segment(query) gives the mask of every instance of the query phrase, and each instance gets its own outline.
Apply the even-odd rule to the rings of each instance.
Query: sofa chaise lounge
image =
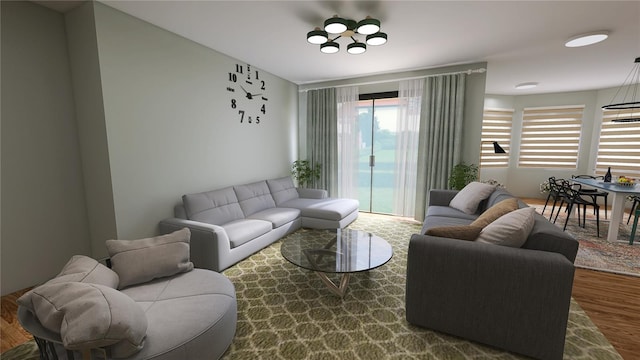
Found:
[[[165,219],[159,223],[160,233],[169,233],[181,228],[188,227],[191,231],[191,258],[196,267],[221,271],[265,247],[286,235],[302,227],[323,229],[344,228],[358,217],[358,200],[341,198],[328,198],[327,190],[296,188],[291,177],[283,177],[210,191],[184,195],[181,204],[175,206],[173,218]]]
[[[411,236],[408,252],[406,288],[406,318],[410,323],[540,359],[562,359],[568,318],[578,241],[532,210],[533,221],[521,247],[503,246],[472,240],[489,225],[473,223],[493,207],[498,208],[500,201],[515,198],[503,188],[497,188],[470,213],[449,206],[458,192],[451,190],[431,190],[428,208],[421,233]],[[452,238],[460,229],[476,233],[464,240]],[[515,209],[525,212],[531,209],[519,200],[512,201]]]

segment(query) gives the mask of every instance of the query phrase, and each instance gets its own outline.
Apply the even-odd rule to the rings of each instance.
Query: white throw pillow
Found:
[[[526,207],[508,213],[502,216],[485,227],[481,232],[476,241],[481,242],[513,247],[521,247],[526,241],[533,227],[535,220],[534,216],[535,210],[533,207]]]
[[[465,186],[462,190],[460,190],[450,202],[449,206],[462,211],[467,214],[472,214],[476,213],[479,203],[483,200],[488,198],[492,194],[496,187],[497,186],[478,182],[471,182]]]

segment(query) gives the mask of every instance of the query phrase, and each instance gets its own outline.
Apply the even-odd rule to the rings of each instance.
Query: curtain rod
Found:
[[[375,81],[356,83],[340,85],[319,87],[315,88],[311,88],[300,90],[298,92],[307,92],[311,90],[317,90],[329,88],[337,88],[353,86],[359,86],[377,84],[410,80],[420,79],[439,76],[448,75],[465,74],[469,75],[477,73],[482,73],[486,72],[486,68],[480,68],[476,69],[471,69],[459,71],[434,74],[418,76],[395,79]]]

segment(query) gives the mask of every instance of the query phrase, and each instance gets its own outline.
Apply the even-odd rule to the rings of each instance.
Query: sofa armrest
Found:
[[[301,198],[314,199],[323,199],[328,197],[328,193],[327,190],[321,189],[320,189],[319,189],[297,188],[298,193]]]
[[[170,233],[185,227],[189,228],[191,232],[190,243],[190,257],[195,267],[217,271],[221,271],[221,258],[230,252],[230,242],[226,232],[222,227],[206,223],[177,218],[170,218],[161,221],[158,226],[162,234]]]
[[[559,253],[509,247],[422,235],[412,235],[408,251],[406,294],[406,319],[411,323],[537,358],[562,359],[574,273],[574,265]]]
[[[431,206],[433,205],[438,206],[448,206],[451,201],[459,191],[457,190],[437,189],[433,189],[429,191],[429,201],[428,205]]]

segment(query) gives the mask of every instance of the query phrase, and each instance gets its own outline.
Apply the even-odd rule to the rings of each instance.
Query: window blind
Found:
[[[542,168],[557,168],[576,169],[579,149],[584,105],[579,106],[550,107],[540,108],[524,108],[523,113],[523,123],[519,159],[519,167]]]
[[[507,167],[509,158],[512,123],[514,109],[485,109],[483,113],[483,118],[481,140],[481,149],[480,166],[485,168],[496,167]],[[497,141],[500,146],[506,151],[506,154],[496,154],[494,151],[493,141]]]
[[[596,165],[596,174],[603,175],[607,172],[609,166],[614,177],[622,175],[634,178],[640,178],[640,122],[611,122],[617,117],[621,115],[640,115],[640,107],[635,109],[617,110],[607,110],[603,111],[603,121],[600,133]]]

